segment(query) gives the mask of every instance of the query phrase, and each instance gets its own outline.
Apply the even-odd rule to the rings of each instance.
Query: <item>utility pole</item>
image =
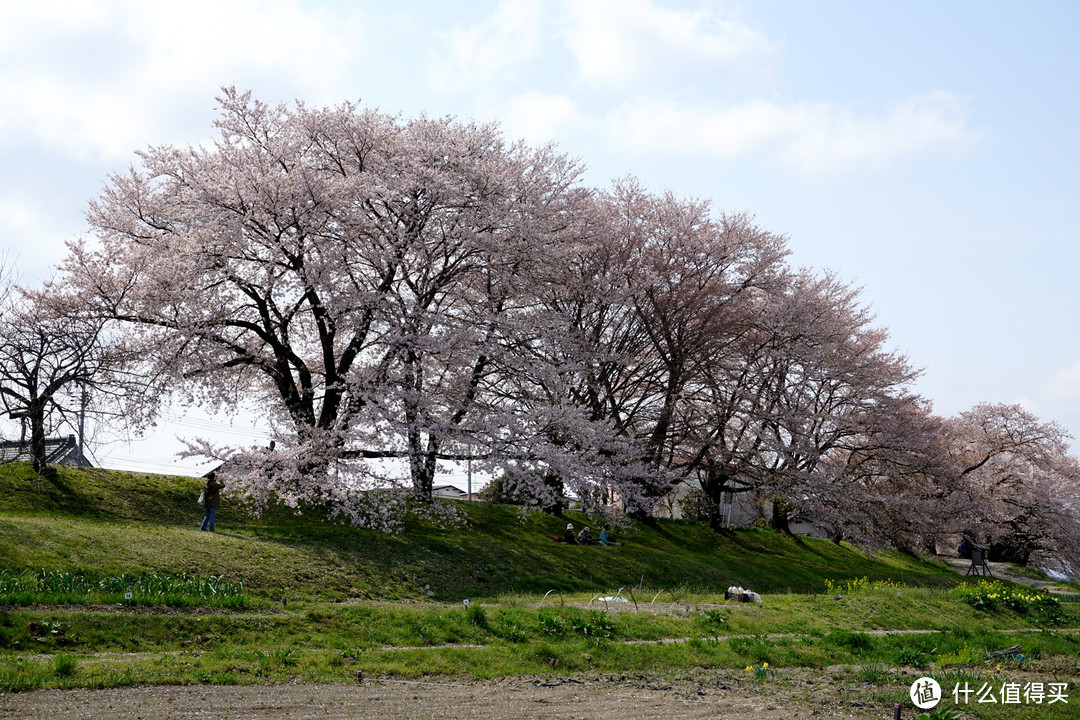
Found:
[[[472,502],[472,488],[471,475],[472,477],[471,468],[471,450],[467,460],[467,486],[468,500]]]

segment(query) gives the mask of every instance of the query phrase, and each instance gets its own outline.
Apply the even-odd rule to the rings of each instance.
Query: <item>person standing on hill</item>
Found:
[[[220,491],[226,484],[222,481],[218,480],[215,472],[212,471],[207,474],[207,482],[204,491],[204,506],[206,512],[200,528],[201,531],[205,531],[214,532],[214,527],[216,511],[220,504]]]

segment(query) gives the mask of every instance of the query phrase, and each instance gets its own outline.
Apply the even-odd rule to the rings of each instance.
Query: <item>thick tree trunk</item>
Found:
[[[42,476],[49,477],[56,474],[56,470],[47,465],[44,420],[44,406],[40,407],[31,407],[27,412],[31,427],[30,450],[31,462],[35,473]]]
[[[723,529],[723,519],[721,508],[724,493],[731,489],[730,484],[731,476],[710,470],[705,480],[702,484],[702,489],[705,495],[707,506],[707,519],[710,529],[717,531]]]
[[[409,451],[410,473],[412,484],[412,493],[415,499],[421,502],[430,503],[432,498],[435,463],[433,454],[424,451],[420,446],[421,440],[418,433],[409,432],[410,447]]]
[[[791,535],[791,532],[788,517],[791,507],[782,496],[777,495],[773,498],[772,505],[772,513],[771,524],[774,529]]]
[[[543,479],[544,484],[550,491],[552,499],[542,508],[543,512],[554,515],[560,515],[565,508],[563,502],[563,498],[565,494],[565,485],[561,476],[556,473],[550,472],[544,474]]]

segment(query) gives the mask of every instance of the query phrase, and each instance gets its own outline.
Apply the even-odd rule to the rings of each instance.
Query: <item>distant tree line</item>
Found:
[[[503,478],[500,491],[552,510],[568,491],[597,511],[616,503],[632,516],[645,516],[681,479],[700,480],[705,518],[716,528],[725,492],[747,492],[774,500],[772,523],[783,530],[793,519],[816,525],[835,539],[850,538],[916,551],[928,550],[946,532],[985,533],[1011,559],[1056,556],[1080,569],[1080,522],[1066,506],[1080,479],[1065,431],[1014,406],[980,405],[954,418],[940,418],[912,388],[918,372],[887,340],[853,287],[832,274],[791,266],[786,239],[757,226],[750,216],[714,213],[707,202],[648,191],[631,177],[600,190],[583,185],[579,163],[552,148],[505,142],[497,126],[442,118],[400,118],[350,104],[334,107],[270,106],[230,89],[222,92],[217,141],[197,147],[154,146],[139,153],[141,167],[113,176],[88,212],[91,234],[73,245],[56,278],[37,298],[64,297],[63,305],[124,359],[155,391],[122,391],[132,417],[145,422],[162,400],[185,400],[223,409],[256,406],[274,427],[279,449],[269,453],[195,442],[190,452],[234,461],[237,488],[255,500],[326,504],[358,524],[392,529],[402,494],[370,492],[400,481],[420,505],[429,504],[439,462],[469,458]]]

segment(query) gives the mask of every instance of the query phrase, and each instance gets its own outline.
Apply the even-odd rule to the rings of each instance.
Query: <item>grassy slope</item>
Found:
[[[552,541],[569,520],[579,527],[589,521],[582,515],[521,517],[516,508],[478,503],[459,503],[467,521],[459,528],[442,528],[411,519],[405,533],[395,537],[275,511],[259,519],[225,497],[215,536],[197,531],[202,512],[194,501],[201,483],[194,479],[96,470],[63,469],[54,480],[36,479],[25,465],[0,466],[0,569],[93,569],[108,573],[156,571],[220,575],[243,582],[248,589],[275,598],[282,594],[298,599],[395,598],[422,597],[427,584],[439,599],[490,597],[515,592],[542,593],[552,589],[578,593],[609,592],[622,585],[715,591],[736,583],[762,592],[818,591],[826,579],[887,578],[913,585],[950,585],[960,579],[947,569],[889,553],[871,559],[849,547],[818,540],[793,538],[761,529],[718,534],[692,523],[662,522],[653,527],[638,525],[618,531],[627,546],[616,548],[566,546]]]
[[[55,481],[38,480],[23,466],[0,466],[0,569],[88,570],[111,575],[156,571],[225,575],[263,596],[242,610],[219,607],[167,608],[68,604],[42,598],[26,606],[0,608],[0,693],[71,687],[99,688],[151,684],[353,682],[359,669],[370,677],[559,675],[684,676],[693,667],[707,680],[703,688],[773,681],[791,686],[790,667],[852,666],[825,692],[836,699],[836,714],[848,714],[850,697],[870,711],[907,702],[909,681],[934,667],[962,666],[965,677],[937,674],[944,687],[992,672],[984,653],[1020,643],[1027,658],[1022,670],[1043,683],[1075,676],[1080,634],[1044,630],[1038,613],[975,609],[939,586],[955,585],[962,578],[943,567],[892,554],[870,559],[849,548],[762,531],[716,534],[694,524],[667,523],[619,530],[626,548],[576,547],[551,542],[567,519],[533,515],[521,523],[516,508],[461,503],[467,522],[460,528],[442,529],[413,520],[404,535],[391,537],[282,513],[256,519],[226,498],[215,536],[198,532],[197,480],[101,471],[64,470]],[[562,589],[569,601],[643,581],[642,610],[610,613],[522,594]],[[718,606],[731,581],[772,593],[759,605]],[[501,596],[481,603],[332,602],[344,598],[426,598],[423,585],[430,584],[437,600]],[[1040,719],[1066,720],[1073,706],[1040,707]],[[844,581],[862,576],[893,579],[910,587]],[[1015,716],[989,705],[975,714],[986,720]],[[1075,626],[1077,617],[1069,607],[1060,625]],[[866,632],[884,629],[916,632],[883,636]],[[747,665],[763,672],[768,662],[768,677],[756,680]],[[655,607],[648,604],[654,591],[665,590]],[[835,589],[819,594],[829,578]],[[570,513],[575,526],[588,519]]]

